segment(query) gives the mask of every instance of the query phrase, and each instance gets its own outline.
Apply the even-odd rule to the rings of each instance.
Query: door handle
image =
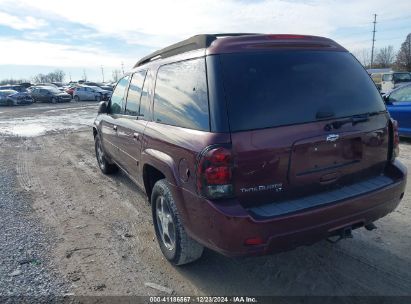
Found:
[[[117,126],[115,124],[113,127],[113,130],[117,131]]]
[[[138,133],[133,133],[133,138],[138,141],[139,139],[140,141],[140,134]]]

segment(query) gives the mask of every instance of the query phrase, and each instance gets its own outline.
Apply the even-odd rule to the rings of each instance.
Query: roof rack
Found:
[[[202,34],[193,36],[187,39],[154,52],[144,57],[135,64],[134,67],[135,68],[151,61],[155,60],[169,57],[186,52],[190,51],[209,47],[213,41],[219,38],[249,35],[258,35],[255,33],[221,33],[217,34]]]

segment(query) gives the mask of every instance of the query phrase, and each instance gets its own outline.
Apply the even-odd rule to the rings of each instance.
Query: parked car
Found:
[[[77,86],[70,86],[66,88],[65,87],[65,92],[67,93],[73,98],[74,91]]]
[[[2,85],[0,86],[0,90],[13,90],[19,92],[26,92],[27,90],[26,86],[20,84],[17,84],[13,85]]]
[[[73,98],[77,101],[85,101],[89,100],[98,101],[104,100],[101,92],[96,90],[91,87],[87,86],[78,86],[80,87],[76,87],[73,93]]]
[[[381,92],[386,93],[387,93],[398,87],[411,82],[411,74],[407,72],[393,72],[391,73],[387,73],[382,75],[381,88]]]
[[[198,259],[202,254],[204,246],[228,256],[258,255],[288,250],[329,238],[334,241],[352,236],[351,231],[361,227],[371,230],[375,228],[374,222],[394,210],[404,195],[407,169],[398,159],[398,132],[395,121],[391,120],[379,92],[362,66],[346,49],[330,39],[312,36],[290,35],[223,34],[219,35],[198,35],[142,58],[116,85],[110,102],[101,102],[93,130],[98,165],[103,173],[110,174],[120,168],[144,191],[151,202],[153,225],[161,251],[172,264],[181,265]]]
[[[108,90],[105,90],[100,87],[96,86],[90,86],[90,88],[91,88],[95,91],[100,93],[101,95],[101,100],[109,100],[112,94],[112,92]]]
[[[13,90],[0,90],[0,105],[9,105],[7,106],[17,105],[32,104],[33,100],[30,95],[26,92],[20,92]]]
[[[35,101],[49,102],[53,103],[62,102],[70,102],[72,98],[68,93],[62,92],[56,88],[51,86],[36,86],[31,89],[30,93],[32,97]]]
[[[399,127],[399,135],[406,137],[411,137],[411,83],[400,87],[394,90],[390,93],[384,96],[388,111],[393,118],[398,121]]]

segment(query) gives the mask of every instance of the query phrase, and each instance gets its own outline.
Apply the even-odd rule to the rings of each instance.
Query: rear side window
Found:
[[[383,81],[391,81],[393,78],[392,74],[384,74],[382,78]]]
[[[110,113],[113,114],[121,114],[122,110],[122,106],[125,92],[128,82],[128,76],[127,76],[123,78],[117,83],[117,84],[111,98],[110,109]]]
[[[141,71],[134,73],[130,82],[129,90],[128,91],[126,108],[125,113],[127,115],[137,116],[139,108],[142,89],[143,84],[146,72],[147,71]]]
[[[325,117],[320,113],[327,113],[328,118],[337,118],[372,112],[385,111],[385,106],[374,84],[362,66],[347,52],[303,51],[276,51],[268,53],[248,53],[226,54],[221,55],[222,68],[225,92],[228,100],[228,108],[230,127],[232,131],[250,130],[294,124],[312,122]]]
[[[152,77],[151,74],[151,72],[149,72],[146,77],[146,79],[144,82],[143,89],[141,97],[140,106],[139,111],[140,119],[149,120],[150,106],[150,101],[149,97],[148,90],[149,83]]]
[[[209,119],[208,100],[205,65],[205,58],[200,58],[166,65],[159,68],[156,82],[154,102],[154,120],[157,122],[177,126],[198,130],[209,131]]]

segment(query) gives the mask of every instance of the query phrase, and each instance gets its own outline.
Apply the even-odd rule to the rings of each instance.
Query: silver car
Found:
[[[85,100],[101,101],[102,99],[102,94],[93,88],[88,86],[82,86],[76,88],[73,93],[73,98],[77,101],[87,101]]]

